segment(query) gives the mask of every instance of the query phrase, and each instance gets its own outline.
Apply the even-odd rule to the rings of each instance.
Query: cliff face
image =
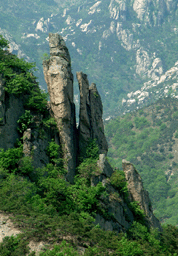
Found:
[[[17,122],[22,115],[24,115],[25,111],[24,105],[24,101],[22,96],[16,96],[12,94],[8,94],[4,89],[5,81],[0,77],[0,148],[6,149],[13,148],[18,139],[20,139],[21,135],[18,130],[19,126],[18,126]],[[54,139],[58,145],[59,141],[58,135],[55,131],[46,127],[43,123],[43,116],[39,114],[34,114],[32,119],[32,123],[31,128],[28,128],[23,134],[23,151],[24,155],[32,158],[33,162],[33,166],[36,168],[45,166],[49,161],[49,159],[46,148],[47,150],[50,140]]]
[[[3,86],[4,86],[4,82],[2,78],[0,76],[0,148],[4,148],[5,150],[14,146],[14,144],[19,137],[19,135],[17,129],[17,122],[19,118],[24,112],[25,111],[23,105],[22,97],[18,98],[12,95],[7,94],[4,89]]]

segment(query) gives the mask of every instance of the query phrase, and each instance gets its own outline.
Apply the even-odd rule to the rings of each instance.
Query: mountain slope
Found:
[[[124,158],[134,163],[134,164],[143,178],[144,185],[149,192],[153,205],[154,211],[157,217],[159,217],[162,222],[170,223],[176,225],[178,221],[177,197],[178,198],[177,188],[178,170],[177,172],[178,160],[178,129],[177,131],[178,123],[178,101],[169,97],[160,100],[148,107],[142,109],[112,120],[105,125],[105,129],[110,148],[108,155],[109,159],[113,165],[121,168],[121,160]]]

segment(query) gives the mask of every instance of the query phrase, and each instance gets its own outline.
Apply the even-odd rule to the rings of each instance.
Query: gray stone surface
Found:
[[[45,79],[48,87],[48,91],[50,96],[50,100],[51,108],[54,114],[59,132],[60,141],[62,146],[67,172],[67,181],[73,182],[74,177],[75,173],[76,161],[76,125],[75,110],[75,106],[73,102],[73,76],[71,72],[71,65],[69,53],[64,41],[59,34],[55,34],[49,33],[50,56],[50,60],[43,62],[43,67]]]
[[[32,161],[34,168],[40,168],[44,166],[49,163],[49,157],[47,153],[47,150],[50,142],[52,138],[55,138],[55,132],[53,132],[43,126],[42,122],[41,124],[41,129],[39,129],[36,127],[27,129],[24,133],[23,136],[23,152],[25,156],[28,156],[32,158]],[[55,143],[59,144],[57,139]],[[43,131],[42,135],[41,132],[41,131]]]
[[[113,170],[111,166],[108,162],[106,158],[105,154],[99,154],[99,159],[97,163],[98,166],[102,172],[102,174],[103,174],[107,177],[111,177],[111,176],[113,172]]]
[[[108,148],[108,146],[104,132],[104,128],[102,116],[103,112],[103,108],[101,98],[98,92],[95,84],[93,82],[90,87],[88,82],[87,75],[81,72],[77,72],[77,78],[79,86],[80,94],[80,102],[79,125],[79,152],[84,152],[87,145],[89,141],[95,139],[97,144],[98,144],[100,154],[107,154]]]
[[[144,189],[142,180],[139,174],[133,165],[128,161],[124,160],[122,160],[122,167],[125,174],[127,183],[128,183],[128,187],[130,199],[130,201],[134,201],[138,202],[142,210],[144,210],[146,216],[148,220],[148,225],[152,227],[157,228],[161,231],[161,227],[159,222],[157,218],[154,216],[151,202],[149,196],[148,192]]]
[[[24,112],[23,102],[21,97],[16,97],[13,95],[9,95],[4,91],[3,87],[4,83],[1,77],[0,78],[0,148],[4,148],[6,151],[9,147],[10,148],[14,147],[14,144],[19,137],[19,134],[17,130],[17,121],[18,121],[20,117]]]

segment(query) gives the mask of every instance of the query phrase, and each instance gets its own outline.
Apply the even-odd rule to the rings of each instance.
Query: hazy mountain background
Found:
[[[120,167],[121,158],[126,158],[134,163],[140,172],[152,199],[155,212],[162,221],[176,225],[178,221],[178,217],[176,213],[177,197],[177,166],[178,162],[177,153],[177,113],[178,84],[177,80],[178,74],[178,0],[168,0],[131,0],[74,1],[67,1],[37,0],[33,1],[27,0],[22,1],[18,0],[5,1],[0,0],[0,31],[10,42],[10,51],[27,60],[36,63],[38,70],[36,74],[39,78],[39,82],[42,87],[46,88],[42,70],[43,53],[49,53],[48,32],[60,33],[64,38],[71,55],[74,78],[75,72],[80,70],[87,74],[90,82],[95,82],[101,95],[104,108],[104,117],[105,121],[127,112],[134,111],[122,119],[114,119],[105,127],[110,146],[109,157],[114,166]],[[78,86],[75,78],[75,101],[78,102]],[[145,105],[154,104],[142,112],[136,111]],[[160,98],[168,97],[161,103],[155,103]]]
[[[20,1],[16,0],[10,1],[6,1],[0,0],[0,31],[11,43],[11,51],[28,60],[36,63],[39,70],[37,74],[42,87],[46,87],[42,72],[42,57],[44,52],[48,53],[48,32],[59,32],[64,38],[71,54],[72,60],[73,73],[80,70],[88,74],[90,82],[95,82],[97,85],[101,94],[104,107],[104,117],[107,118],[138,108],[146,103],[154,102],[158,98],[168,94],[177,95],[176,88],[178,52],[177,53],[178,40],[177,1],[160,0],[158,1],[137,0],[133,1],[125,0],[121,1],[117,0],[87,1],[47,1],[37,0],[32,2],[28,0]],[[75,99],[78,99],[77,89],[78,87],[75,79]]]

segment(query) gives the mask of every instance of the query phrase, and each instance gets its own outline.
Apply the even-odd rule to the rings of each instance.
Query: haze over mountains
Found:
[[[96,83],[102,98],[104,109],[104,117],[107,118],[139,108],[144,104],[153,102],[160,97],[167,95],[177,96],[177,64],[178,58],[177,47],[178,43],[177,36],[178,31],[177,12],[177,2],[164,0],[160,1],[131,1],[125,0],[121,1],[115,0],[105,1],[66,1],[63,3],[60,1],[47,1],[37,0],[32,2],[28,0],[22,1],[1,1],[1,20],[0,31],[11,43],[11,51],[30,61],[35,61],[39,70],[37,73],[41,87],[46,87],[42,72],[42,57],[44,52],[48,52],[48,32],[59,32],[64,38],[71,54],[73,73],[81,70],[89,75],[89,80]],[[77,103],[78,99],[77,82],[75,80],[75,98]]]

